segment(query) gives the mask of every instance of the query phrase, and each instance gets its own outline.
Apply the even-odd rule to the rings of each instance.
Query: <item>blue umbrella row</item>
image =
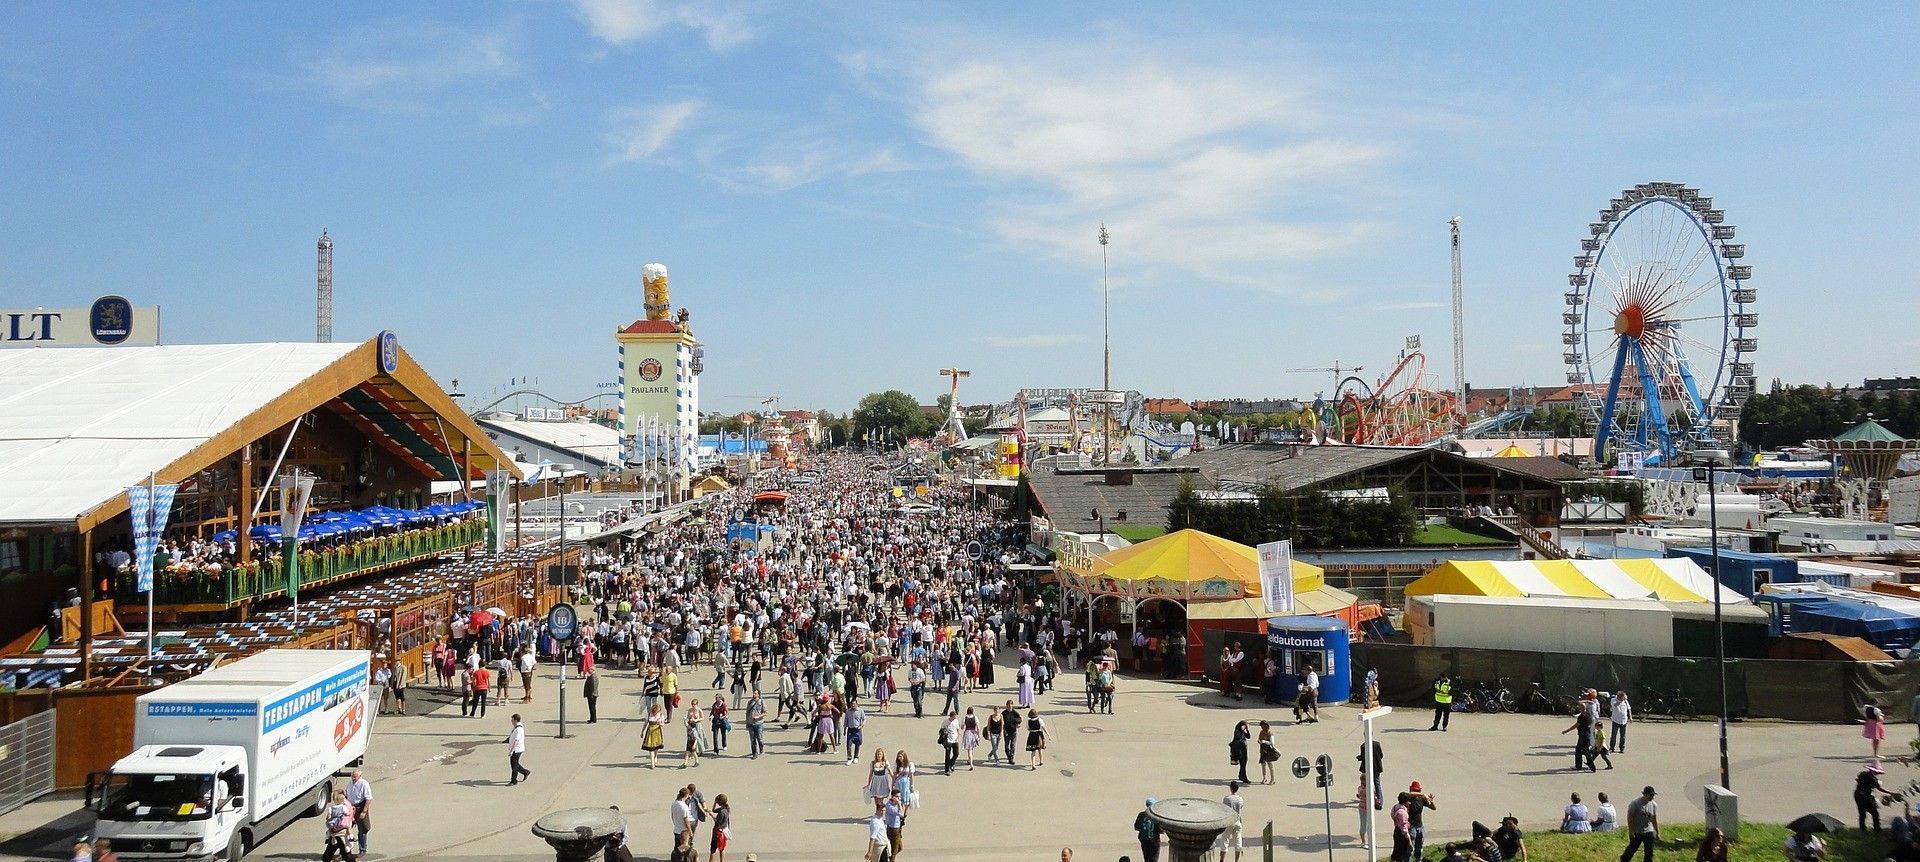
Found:
[[[309,516],[296,533],[299,541],[308,541],[371,532],[378,528],[396,528],[428,524],[438,520],[457,517],[486,508],[483,501],[470,500],[444,504],[434,504],[415,510],[375,505],[362,510],[317,512]],[[282,528],[277,523],[254,526],[248,533],[254,542],[280,542],[285,537]],[[218,542],[232,541],[239,535],[234,529],[213,533],[212,540]]]

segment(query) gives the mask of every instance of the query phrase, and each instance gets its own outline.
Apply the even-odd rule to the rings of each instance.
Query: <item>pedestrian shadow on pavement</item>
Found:
[[[1200,785],[1225,786],[1229,784],[1232,779],[1194,778],[1184,778],[1180,780],[1184,783]]]
[[[497,780],[479,779],[461,779],[445,782],[445,784],[467,787],[501,787],[508,786],[507,782]]]
[[[1272,706],[1264,704],[1257,699],[1237,701],[1225,698],[1216,691],[1207,691],[1187,695],[1184,699],[1189,706],[1218,709],[1236,709],[1241,708],[1272,709]]]
[[[809,823],[849,825],[854,825],[863,824],[868,822],[868,817],[864,816],[849,816],[851,817],[831,818],[810,818],[803,821]]]

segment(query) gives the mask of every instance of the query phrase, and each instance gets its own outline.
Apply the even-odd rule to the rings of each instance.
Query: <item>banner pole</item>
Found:
[[[149,579],[147,593],[147,618],[146,623],[147,633],[146,674],[150,682],[153,675],[153,668],[155,649],[154,626],[155,588],[153,579]],[[156,532],[154,527],[155,521],[150,503],[147,515],[148,524],[144,525],[149,534]],[[156,474],[150,471],[148,491],[150,502],[153,498],[156,483]],[[147,565],[151,566],[151,552],[149,552]],[[156,534],[154,541],[156,548],[158,539]]]

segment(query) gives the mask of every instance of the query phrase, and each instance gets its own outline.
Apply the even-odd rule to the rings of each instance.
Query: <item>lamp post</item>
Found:
[[[1694,474],[1696,481],[1704,478],[1708,486],[1709,506],[1709,527],[1718,692],[1719,698],[1718,729],[1720,786],[1731,791],[1728,745],[1728,696],[1726,676],[1726,662],[1721,594],[1722,588],[1717,513],[1717,490],[1713,466],[1710,462],[1706,467],[1695,467]]]
[[[1110,463],[1111,443],[1111,402],[1106,400],[1111,389],[1110,368],[1110,330],[1107,246],[1109,242],[1109,235],[1102,221],[1099,229],[1098,240],[1102,250],[1103,277],[1102,286],[1103,341],[1102,418],[1102,430],[1100,463],[1104,465]]]
[[[571,587],[571,582],[567,575],[566,544],[565,474],[571,469],[571,464],[553,465],[560,476],[557,484],[559,507],[558,525],[559,529],[559,565],[560,580],[563,587]],[[571,649],[563,647],[560,662],[558,688],[559,727],[558,738],[568,738],[566,727],[566,697],[567,665],[571,658]],[[569,589],[568,599],[572,598]],[[570,639],[566,644],[572,644]]]

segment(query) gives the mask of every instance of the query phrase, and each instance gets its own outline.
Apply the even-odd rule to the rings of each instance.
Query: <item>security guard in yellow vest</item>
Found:
[[[1433,685],[1434,715],[1430,730],[1445,731],[1448,725],[1453,698],[1452,693],[1452,682],[1445,672],[1436,675]]]

